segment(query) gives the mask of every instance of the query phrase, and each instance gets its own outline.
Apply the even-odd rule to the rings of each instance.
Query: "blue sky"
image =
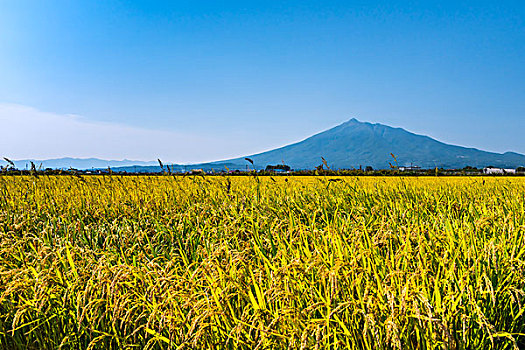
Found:
[[[5,155],[13,158],[74,156],[83,157],[154,159],[160,156],[170,161],[185,162],[213,160],[259,152],[296,141],[355,117],[363,121],[378,122],[425,134],[446,142],[500,152],[509,151],[525,152],[525,1],[215,1],[56,1],[4,0],[0,4],[0,125],[11,134],[0,145]]]

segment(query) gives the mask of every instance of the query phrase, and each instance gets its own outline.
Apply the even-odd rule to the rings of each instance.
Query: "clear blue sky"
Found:
[[[1,145],[10,157],[97,156],[101,157],[154,159],[157,154],[172,161],[203,161],[258,152],[298,140],[351,118],[397,126],[447,142],[501,152],[509,150],[525,153],[525,1],[197,1],[54,1],[5,0],[0,2],[0,105],[0,127],[12,129],[11,146]],[[140,136],[140,143],[129,142],[124,150],[112,145],[91,150],[89,144],[67,147],[69,137],[77,139],[84,123],[91,130],[124,128],[121,138]],[[48,139],[39,125],[25,135],[22,126],[37,119],[48,125],[54,121],[61,132]],[[61,131],[60,127],[72,113],[76,123]],[[148,141],[148,137],[174,139],[163,144]],[[15,143],[25,136],[24,144]],[[105,137],[98,141],[103,147]]]

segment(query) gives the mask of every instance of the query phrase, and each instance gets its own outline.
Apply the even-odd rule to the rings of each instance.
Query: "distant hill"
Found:
[[[314,168],[322,163],[321,157],[324,157],[332,169],[349,169],[370,166],[376,169],[389,169],[391,164],[399,166],[418,166],[422,168],[435,168],[456,169],[468,166],[480,168],[489,166],[511,168],[525,166],[525,155],[512,152],[496,153],[446,144],[426,136],[418,135],[399,128],[395,128],[380,124],[373,124],[352,119],[344,123],[299,142],[265,152],[246,156],[254,161],[253,166],[246,161],[244,157],[215,162],[187,165],[170,165],[172,172],[188,171],[193,169],[214,170],[237,169],[244,170],[248,168],[264,169],[268,165],[276,165],[284,163],[297,170]],[[44,168],[67,168],[72,167],[78,169],[103,168],[111,167],[114,171],[143,172],[158,172],[162,170],[156,161],[148,162],[140,162],[127,160],[119,161],[108,161],[97,159],[85,159],[64,158],[42,161],[32,161],[38,166],[41,162]],[[29,160],[15,161],[18,168],[24,169]],[[397,164],[391,155],[396,155]]]
[[[32,161],[38,169],[39,166],[43,169],[49,168],[58,169],[67,169],[72,168],[80,170],[95,168],[119,167],[136,165],[143,166],[151,166],[159,163],[155,161],[149,161],[119,160],[104,160],[96,158],[88,158],[84,159],[76,158],[57,158],[59,159],[37,160],[33,159],[19,160],[12,160],[15,164],[16,168],[21,169],[30,169]],[[0,165],[5,166],[7,162],[0,158]]]

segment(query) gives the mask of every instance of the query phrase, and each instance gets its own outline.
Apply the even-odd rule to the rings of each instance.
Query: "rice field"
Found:
[[[516,349],[525,347],[525,178],[443,177],[405,178],[381,177],[316,177],[94,176],[0,176],[0,348],[5,349],[460,349]]]

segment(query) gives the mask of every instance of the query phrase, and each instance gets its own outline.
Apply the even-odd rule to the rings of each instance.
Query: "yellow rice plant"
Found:
[[[0,349],[347,349],[516,349],[525,347],[525,209],[525,180],[514,178],[494,178],[280,177],[140,176],[136,177],[102,176],[0,176]]]

